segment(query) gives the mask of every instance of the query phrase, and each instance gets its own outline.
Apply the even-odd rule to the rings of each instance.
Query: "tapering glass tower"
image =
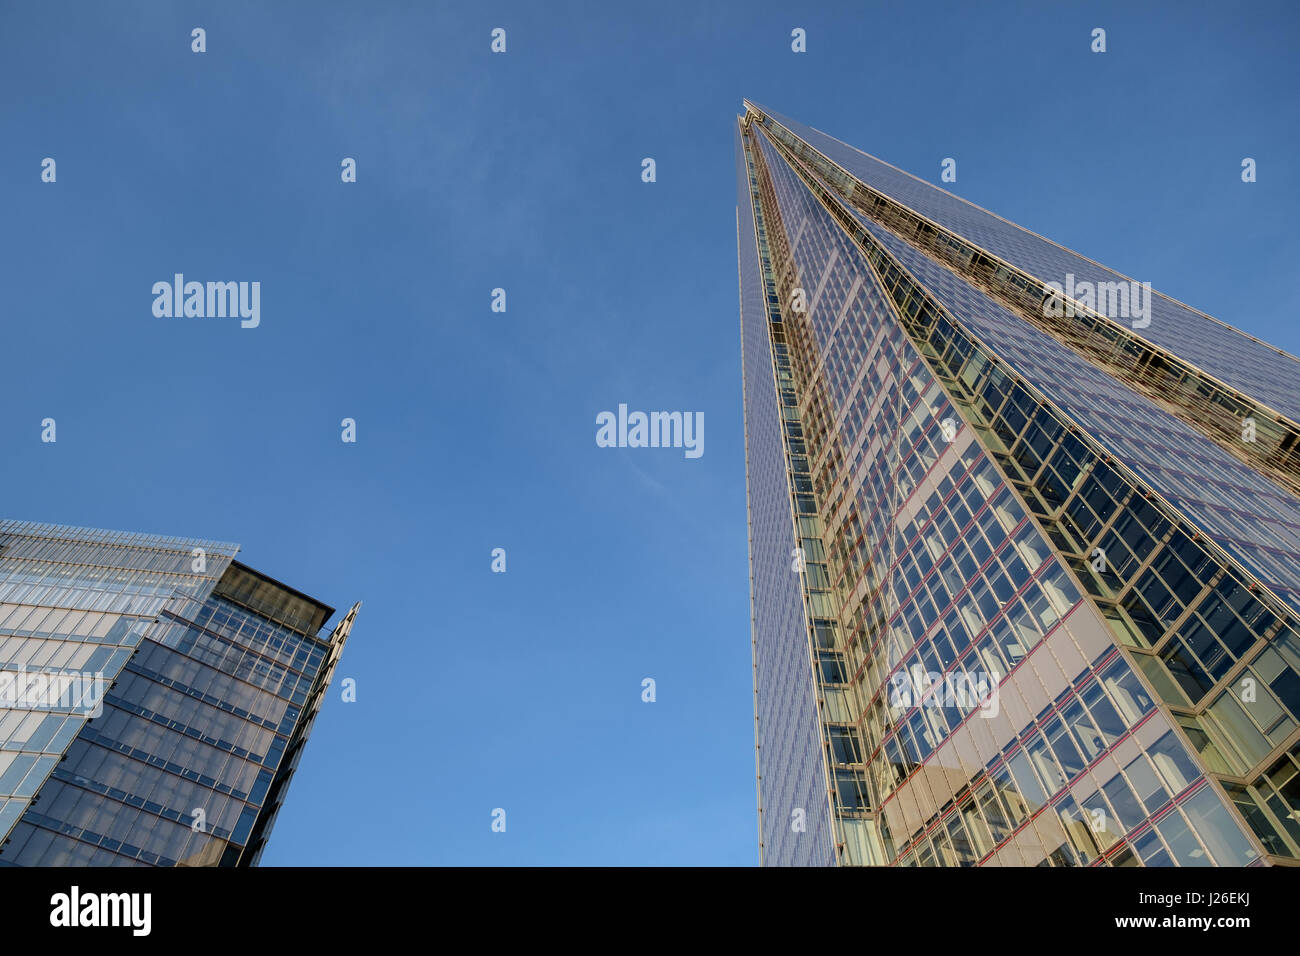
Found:
[[[0,865],[60,865],[249,866],[258,862],[356,614],[357,604],[331,629],[332,608],[235,561],[237,544],[0,520]]]
[[[808,127],[748,102],[737,126],[738,234],[750,547],[760,855],[767,865],[1042,866],[1234,866],[1300,862],[1300,360]]]

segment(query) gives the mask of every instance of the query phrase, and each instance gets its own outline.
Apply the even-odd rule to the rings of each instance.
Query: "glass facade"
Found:
[[[332,629],[325,626],[334,610],[234,561],[238,546],[216,542],[0,521],[0,690],[11,689],[0,703],[0,865],[254,865],[258,859],[357,611],[355,606]],[[96,690],[78,697],[37,692],[77,678]]]
[[[744,241],[744,229],[756,235],[762,224],[753,201],[758,175],[747,168],[752,162],[742,148],[738,150],[740,257],[740,289],[744,314],[762,318],[745,323],[743,330],[743,365],[747,459],[751,464],[747,495],[751,540],[752,625],[760,811],[760,848],[763,859],[780,865],[829,864],[835,859],[816,691],[809,678],[808,645],[809,616],[801,580],[789,571],[803,524],[817,521],[814,516],[796,514],[791,460],[806,472],[806,450],[801,447],[798,422],[786,422],[787,412],[776,383],[789,381],[788,354],[783,343],[769,257],[759,257],[757,240]],[[771,307],[775,321],[767,319]]]
[[[761,837],[764,863],[899,865],[1240,865],[1296,862],[1300,737],[1300,503],[1288,436],[1300,362],[1193,310],[1156,296],[1144,338],[1091,314],[1065,329],[1043,319],[1043,283],[1067,267],[1081,277],[1112,272],[818,133],[748,104],[738,126],[739,229]],[[793,781],[807,781],[810,757],[824,781],[818,830],[790,822]],[[1239,449],[1223,420],[1244,410],[1272,416],[1263,447]],[[812,695],[815,741],[791,702]],[[1199,344],[1177,357],[1167,350],[1194,333]]]

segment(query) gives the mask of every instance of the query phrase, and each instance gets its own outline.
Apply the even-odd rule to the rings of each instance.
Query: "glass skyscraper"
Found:
[[[735,129],[760,850],[765,865],[1030,866],[1236,866],[1300,862],[1300,360],[804,125],[747,102]]]
[[[276,818],[359,606],[329,627],[334,609],[235,561],[238,545],[216,542],[0,520],[0,865],[255,866]]]

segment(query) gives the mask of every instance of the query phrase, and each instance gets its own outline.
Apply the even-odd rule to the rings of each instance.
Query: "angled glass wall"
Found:
[[[744,145],[757,172],[757,217],[767,222],[777,303],[799,302],[786,328],[794,372],[791,393],[811,459],[809,492],[821,524],[836,643],[813,657],[842,681],[855,716],[843,726],[822,723],[839,861],[915,865],[1241,865],[1294,859],[1293,784],[1297,768],[1297,673],[1291,604],[1296,582],[1291,528],[1300,509],[1293,494],[1124,381],[1071,342],[1057,340],[972,276],[869,216],[857,181],[778,125],[752,106],[740,125]],[[1216,517],[1258,508],[1266,526],[1244,530]],[[866,772],[862,798],[836,799],[845,780]],[[1113,409],[1132,409],[1139,427],[1116,425]],[[860,833],[872,848],[856,853],[849,832]]]
[[[0,649],[5,667],[43,674],[101,674],[97,706],[75,713],[38,714],[0,707],[0,784],[7,788],[0,865],[251,865],[257,860],[356,612],[354,608],[333,631],[322,629],[333,610],[232,560],[238,546],[191,539],[170,539],[7,522],[0,529]]]
[[[766,229],[754,206],[759,174],[737,138],[738,204],[745,214],[737,219],[742,320],[744,398],[751,577],[753,600],[752,635],[755,696],[755,729],[760,858],[771,865],[828,865],[836,860],[818,703],[810,655],[810,625],[802,579],[792,568],[803,530],[816,538],[815,515],[797,514],[792,467],[797,466],[803,483],[807,459],[797,421],[787,422],[783,395],[789,395],[789,360],[771,268]]]

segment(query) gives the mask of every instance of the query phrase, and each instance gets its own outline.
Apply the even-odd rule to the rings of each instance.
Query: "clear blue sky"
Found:
[[[622,4],[224,3],[9,4],[0,14],[0,270],[5,295],[2,513],[9,517],[240,541],[244,561],[339,607],[365,601],[338,674],[359,681],[355,705],[331,693],[264,859],[265,864],[752,864],[757,862],[732,128],[745,95],[937,183],[943,157],[958,159],[956,193],[1290,351],[1298,352],[1297,15],[1289,4],[1175,4],[1130,11],[1128,4]],[[244,331],[234,319],[155,319],[150,286],[178,271],[192,279],[261,281],[261,327]],[[705,453],[596,447],[594,416],[617,407],[705,412]],[[490,30],[507,28],[507,54],[489,53]],[[1089,53],[1091,29],[1107,29],[1108,53]],[[358,160],[358,183],[340,183],[342,157]],[[792,28],[807,29],[808,53],[789,52]],[[341,418],[357,419],[357,444],[340,442]],[[1240,182],[1244,156],[1258,160],[1258,183]],[[207,53],[189,52],[194,26],[207,29]],[[507,573],[490,573],[492,548],[507,549]],[[57,183],[40,183],[40,161],[57,159]],[[489,311],[492,288],[507,289],[507,313]],[[39,441],[44,417],[57,419],[57,444]],[[657,680],[657,703],[641,703],[642,678]],[[490,832],[495,807],[507,809],[507,833]],[[656,158],[658,182],[640,181],[645,156]]]

